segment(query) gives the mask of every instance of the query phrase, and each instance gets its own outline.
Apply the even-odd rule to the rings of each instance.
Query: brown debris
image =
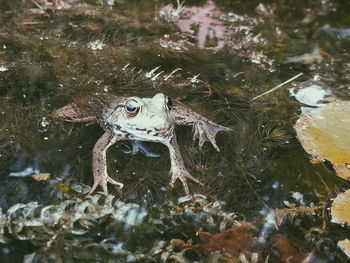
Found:
[[[312,216],[316,214],[316,211],[320,210],[325,208],[325,205],[323,204],[312,207],[305,206],[293,207],[292,207],[280,209],[275,209],[275,218],[277,226],[280,226],[285,218],[293,218],[301,214],[308,215]]]
[[[189,248],[197,251],[201,253],[206,255],[210,255],[217,251],[218,251],[236,256],[245,251],[250,251],[254,242],[254,238],[252,236],[249,232],[252,228],[251,224],[244,222],[239,225],[234,226],[229,229],[217,234],[213,234],[206,232],[199,231],[198,234],[202,243],[193,245],[191,241],[184,245],[184,248]]]
[[[256,236],[253,235],[252,231],[254,228],[250,223],[242,222],[238,225],[236,225],[229,229],[217,234],[213,234],[206,232],[199,231],[198,233],[201,243],[197,244],[193,244],[191,240],[184,244],[180,243],[177,245],[183,249],[190,249],[198,252],[208,257],[212,257],[219,252],[223,258],[233,260],[232,262],[264,262],[303,263],[311,262],[316,258],[313,252],[307,252],[294,244],[286,237],[279,234],[271,238],[271,244],[259,244]]]
[[[274,244],[274,253],[277,258],[278,258],[279,262],[292,263],[309,262],[305,260],[308,258],[308,255],[303,253],[299,251],[299,249],[292,245],[289,240],[285,237],[281,235],[278,235]]]

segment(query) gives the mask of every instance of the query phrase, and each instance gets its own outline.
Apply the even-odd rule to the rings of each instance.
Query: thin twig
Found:
[[[261,97],[269,93],[274,91],[290,82],[299,77],[304,74],[302,73],[300,73],[295,76],[282,83],[267,91],[262,94],[259,95],[253,98],[252,101],[256,100],[256,99]]]
[[[43,7],[38,3],[34,0],[31,0],[31,2],[35,5],[41,10],[43,10]]]

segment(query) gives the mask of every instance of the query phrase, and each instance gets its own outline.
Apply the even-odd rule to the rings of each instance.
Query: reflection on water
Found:
[[[178,19],[177,24],[181,32],[190,36],[196,38],[198,48],[202,49],[207,47],[208,41],[216,39],[217,44],[209,48],[215,51],[219,51],[220,49],[224,48],[225,44],[225,35],[229,32],[228,28],[224,24],[224,22],[217,19],[212,18],[212,16],[217,17],[223,16],[224,14],[218,11],[216,6],[214,2],[208,1],[206,4],[200,7],[183,7],[182,13],[185,19]],[[191,28],[196,28],[198,25],[198,31],[197,33]]]
[[[51,257],[57,260],[71,260],[70,255],[83,260],[109,259],[119,262],[230,262],[263,262],[269,257],[270,262],[345,262],[347,258],[336,243],[349,237],[350,229],[333,224],[328,211],[333,197],[349,188],[349,183],[337,177],[330,162],[313,164],[295,136],[294,126],[304,103],[315,106],[332,96],[345,100],[350,99],[349,40],[349,3],[337,1],[304,1],[296,5],[292,0],[275,2],[203,0],[175,1],[85,1],[59,0],[15,1],[5,0],[0,2],[0,163],[2,183],[0,187],[0,205],[2,209],[0,220],[1,262],[10,262],[14,255],[26,256],[29,263]],[[174,189],[168,188],[169,157],[166,148],[157,144],[147,144],[151,151],[161,154],[158,158],[147,158],[143,154],[127,155],[122,152],[131,145],[124,141],[108,151],[108,173],[126,186],[122,193],[110,188],[115,197],[98,199],[90,208],[92,197],[83,197],[92,181],[91,161],[93,145],[103,133],[97,125],[64,123],[50,118],[53,111],[75,100],[82,105],[98,94],[108,95],[150,97],[159,91],[177,99],[217,123],[233,128],[231,134],[219,134],[217,138],[220,152],[205,144],[201,152],[193,142],[190,128],[177,127],[176,132],[186,166],[195,177],[205,184],[204,188],[191,183],[192,192],[207,196],[183,200],[181,184],[177,183]],[[251,99],[302,72],[302,77],[256,100]],[[124,219],[136,222],[137,213],[126,213],[131,206],[144,213],[137,226],[120,227]],[[51,178],[36,181],[31,174],[50,174]],[[89,105],[84,109],[94,112],[102,110]],[[46,210],[51,216],[45,221],[40,217]],[[126,218],[113,218],[116,209]],[[237,237],[247,241],[234,247]],[[225,245],[239,249],[227,253]],[[293,90],[293,98],[286,89]]]

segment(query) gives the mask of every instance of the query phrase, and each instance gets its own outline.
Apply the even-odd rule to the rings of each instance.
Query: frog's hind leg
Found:
[[[52,116],[55,118],[63,119],[65,121],[79,123],[86,123],[86,125],[92,124],[96,122],[96,116],[95,116],[90,113],[82,111],[75,103],[71,103],[55,111]]]

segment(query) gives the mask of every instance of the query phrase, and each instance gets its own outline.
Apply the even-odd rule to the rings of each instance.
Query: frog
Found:
[[[118,141],[128,140],[132,141],[132,150],[124,152],[134,154],[140,151],[150,157],[157,157],[158,155],[149,151],[143,142],[156,142],[164,145],[169,149],[170,163],[170,169],[169,174],[171,178],[169,185],[173,188],[176,181],[180,180],[186,195],[190,195],[190,190],[187,181],[189,180],[203,186],[203,183],[191,175],[186,168],[177,141],[175,130],[176,125],[192,126],[193,130],[193,140],[198,140],[198,145],[201,151],[203,145],[206,141],[210,142],[216,151],[221,151],[216,143],[216,134],[220,131],[230,132],[232,129],[215,123],[191,109],[178,100],[174,100],[162,93],[157,93],[153,97],[147,98],[142,98],[135,96],[128,97],[111,95],[98,106],[103,109],[96,112],[84,111],[83,107],[77,103],[73,102],[56,110],[53,114],[53,118],[58,118],[68,122],[89,124],[97,122],[105,132],[97,141],[93,148],[92,159],[92,168],[94,181],[89,194],[93,194],[100,185],[104,194],[108,194],[108,183],[116,186],[121,190],[124,185],[110,177],[107,172],[107,164],[106,155],[107,149]]]

